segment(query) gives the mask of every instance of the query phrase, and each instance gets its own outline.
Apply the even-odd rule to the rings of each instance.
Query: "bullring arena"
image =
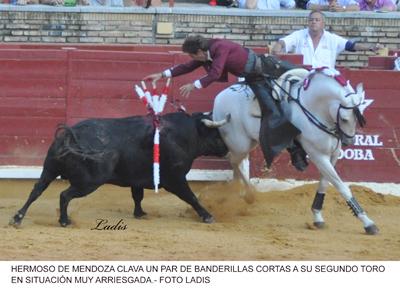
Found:
[[[214,37],[225,37],[256,49],[260,53],[277,38],[305,25],[306,11],[246,12],[221,8],[195,8],[177,5],[173,8],[164,7],[147,9],[131,7],[123,11],[114,7],[108,10],[84,8],[26,7],[11,10],[2,6],[0,20],[5,23],[0,46],[0,166],[0,234],[0,260],[400,260],[400,228],[397,221],[400,210],[399,186],[400,164],[399,72],[393,71],[394,54],[399,49],[398,30],[400,15],[396,12],[383,14],[329,13],[329,29],[346,37],[359,37],[372,43],[378,39],[390,49],[391,56],[376,56],[369,53],[345,53],[339,58],[340,70],[354,85],[363,81],[367,98],[375,100],[365,113],[368,122],[367,127],[359,131],[355,145],[345,149],[337,167],[342,179],[352,183],[352,192],[380,229],[380,234],[372,236],[366,235],[359,221],[354,217],[343,199],[333,187],[329,188],[325,201],[324,212],[327,225],[323,230],[314,229],[310,209],[317,186],[318,175],[314,166],[304,173],[296,172],[290,165],[286,153],[281,155],[271,170],[266,171],[259,149],[251,153],[249,171],[257,189],[253,201],[245,201],[240,195],[240,184],[225,181],[231,178],[230,167],[225,159],[201,158],[194,163],[190,185],[200,201],[215,218],[215,223],[203,224],[188,205],[163,189],[157,194],[152,191],[145,191],[143,207],[148,214],[144,219],[134,219],[132,215],[133,204],[129,189],[106,185],[88,197],[72,200],[69,210],[73,225],[63,229],[58,225],[59,193],[68,186],[64,180],[56,180],[32,206],[19,229],[7,225],[10,219],[26,200],[40,171],[48,147],[52,141],[58,123],[74,124],[83,119],[94,117],[122,117],[147,113],[132,90],[132,85],[148,74],[187,60],[179,50],[184,37],[192,32]],[[211,110],[213,97],[229,84],[223,83],[193,94],[190,99],[181,101],[190,112]],[[178,90],[181,85],[198,77],[202,71],[183,78],[174,78],[170,100],[178,101]],[[288,60],[299,61],[299,55],[291,55]],[[265,179],[282,179],[277,182]]]

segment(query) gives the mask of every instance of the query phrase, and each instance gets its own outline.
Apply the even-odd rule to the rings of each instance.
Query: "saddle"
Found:
[[[295,68],[297,69],[292,69],[288,71],[283,74],[277,79],[273,85],[272,90],[272,96],[276,101],[280,102],[284,101],[288,101],[288,93],[290,93],[292,86],[301,81],[304,81],[309,74],[308,70],[301,68]],[[251,102],[250,112],[252,117],[261,117],[261,112],[260,107],[258,101],[255,96],[254,96]],[[294,98],[297,98],[297,95],[290,95]]]

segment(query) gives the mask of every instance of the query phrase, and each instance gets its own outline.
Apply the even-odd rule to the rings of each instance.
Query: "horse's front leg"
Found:
[[[329,183],[329,182],[321,173],[321,175],[318,188],[313,201],[311,209],[313,214],[314,221],[313,223],[316,228],[322,228],[325,226],[325,222],[323,218],[322,213],[323,205],[325,196]],[[334,167],[338,159],[340,153],[340,149],[337,149],[333,154],[330,160],[331,163],[333,167]]]
[[[377,227],[373,221],[368,217],[366,213],[361,206],[353,196],[351,191],[348,186],[343,183],[333,166],[328,156],[323,156],[315,157],[315,155],[309,154],[310,157],[322,175],[327,180],[339,191],[346,201],[353,213],[363,224],[365,230],[367,234],[373,235],[378,233],[379,231]]]
[[[323,175],[321,175],[318,188],[313,201],[311,209],[312,210],[314,222],[313,223],[316,228],[323,228],[325,224],[325,223],[324,219],[322,215],[322,211],[324,199],[329,182],[327,181]]]

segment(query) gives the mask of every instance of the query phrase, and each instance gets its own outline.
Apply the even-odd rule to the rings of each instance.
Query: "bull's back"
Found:
[[[152,137],[154,130],[152,123],[147,116],[136,116],[132,117],[111,119],[107,118],[93,119],[88,119],[78,123],[70,128],[71,132],[66,133],[54,142],[62,143],[55,146],[66,145],[71,146],[70,153],[66,153],[63,157],[55,157],[62,168],[62,177],[67,179],[71,182],[78,183],[91,181],[98,183],[111,183],[123,186],[132,186],[133,182],[129,180],[133,175],[137,175],[141,171],[146,170],[146,167],[151,165],[152,145]],[[63,150],[58,147],[57,150]],[[73,151],[79,151],[75,154]]]
[[[154,134],[155,130],[152,116],[144,116],[119,119],[94,120],[97,131],[90,132],[90,137],[86,136],[91,142],[95,142],[94,148],[109,150],[116,154],[118,158],[116,162],[112,179],[127,186],[137,185],[140,186],[151,187],[153,180],[153,160]],[[160,120],[160,163],[161,175],[187,173],[191,166],[195,154],[193,150],[196,144],[197,136],[193,119],[185,113],[171,113],[162,116]],[[88,129],[81,126],[81,133],[86,133]]]
[[[80,145],[91,147],[92,149],[103,150],[113,149],[116,150],[122,150],[129,144],[136,144],[140,141],[149,141],[154,130],[152,123],[146,116],[133,116],[135,117],[108,119],[110,118],[98,119],[88,119],[76,124],[72,128],[76,135]]]

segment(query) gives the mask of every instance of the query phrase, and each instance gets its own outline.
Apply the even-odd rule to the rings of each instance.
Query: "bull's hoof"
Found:
[[[147,215],[147,213],[143,211],[139,211],[141,212],[134,212],[134,218],[139,219],[140,219]]]
[[[366,234],[371,235],[376,235],[380,232],[379,231],[378,227],[374,224],[371,225],[367,227],[364,227]]]
[[[61,220],[60,218],[59,222],[61,227],[66,227],[71,224],[71,221],[69,219],[65,220]]]
[[[9,224],[10,226],[14,226],[16,228],[20,226],[23,218],[25,216],[19,213],[18,213],[16,214],[10,219]]]
[[[206,223],[211,224],[209,223],[214,223],[215,221],[214,217],[210,215],[208,216],[203,217],[203,222]]]
[[[314,227],[316,227],[318,229],[323,229],[325,226],[325,222],[313,222]]]

